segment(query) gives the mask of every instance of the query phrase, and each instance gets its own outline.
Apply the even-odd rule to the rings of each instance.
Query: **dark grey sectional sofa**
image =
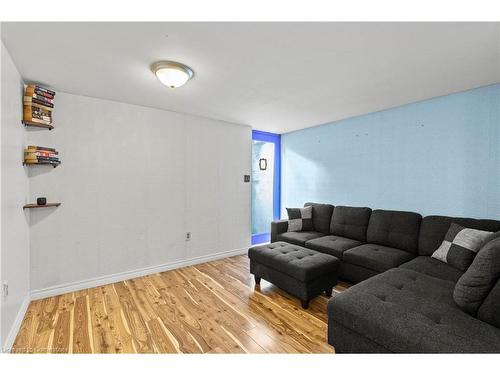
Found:
[[[500,352],[500,328],[481,320],[481,308],[476,316],[469,315],[458,307],[453,299],[454,286],[464,272],[430,257],[442,242],[452,222],[466,227],[494,232],[500,231],[500,221],[438,216],[423,217],[416,213],[399,211],[375,210],[365,207],[334,206],[326,204],[306,203],[313,206],[313,231],[303,232],[287,232],[287,220],[273,222],[271,226],[271,242],[284,241],[335,256],[341,260],[340,279],[356,284],[343,293],[330,300],[328,306],[328,341],[339,352],[400,352],[413,353]],[[489,294],[488,315],[500,315],[500,280]]]

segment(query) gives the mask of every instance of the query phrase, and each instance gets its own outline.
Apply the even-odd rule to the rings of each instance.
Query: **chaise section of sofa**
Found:
[[[433,252],[442,242],[451,223],[456,222],[471,228],[495,232],[500,231],[500,221],[459,218],[440,216],[429,216],[422,219],[420,226],[418,244],[418,256],[396,268],[391,269],[353,286],[343,293],[332,298],[328,305],[328,341],[338,352],[361,353],[403,352],[408,353],[475,353],[500,352],[500,329],[490,324],[493,311],[500,315],[500,304],[490,303],[500,296],[500,280],[486,298],[484,310],[489,314],[470,315],[460,309],[453,299],[453,293],[457,280],[464,274],[460,270],[430,257]]]
[[[383,352],[406,353],[453,353],[500,352],[500,330],[464,312],[457,307],[452,296],[455,283],[451,281],[429,276],[409,269],[396,268],[375,276],[356,285],[330,300],[328,306],[328,340],[338,353]]]

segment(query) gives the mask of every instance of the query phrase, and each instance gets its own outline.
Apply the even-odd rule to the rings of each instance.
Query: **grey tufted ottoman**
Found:
[[[250,261],[250,272],[254,275],[256,284],[260,284],[261,277],[274,284],[302,301],[302,307],[306,309],[311,299],[325,292],[327,296],[331,296],[333,286],[337,285],[337,280],[340,261],[336,257],[284,242],[275,242],[273,243],[249,248],[248,254]]]

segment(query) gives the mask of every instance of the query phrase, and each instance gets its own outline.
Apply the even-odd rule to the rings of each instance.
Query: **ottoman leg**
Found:
[[[256,284],[260,284],[261,279],[262,278],[256,275],[254,275],[255,282]]]
[[[301,303],[303,309],[308,309],[309,305],[309,300],[302,300]]]
[[[334,288],[330,288],[326,290],[325,289],[325,294],[327,297],[331,297],[332,295],[332,289]]]

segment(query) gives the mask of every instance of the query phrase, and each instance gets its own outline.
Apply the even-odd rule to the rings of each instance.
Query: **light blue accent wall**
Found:
[[[282,217],[286,217],[286,207],[297,207],[308,201],[377,208],[415,211],[424,215],[437,214],[500,219],[500,84],[480,88],[318,126],[282,135]]]

